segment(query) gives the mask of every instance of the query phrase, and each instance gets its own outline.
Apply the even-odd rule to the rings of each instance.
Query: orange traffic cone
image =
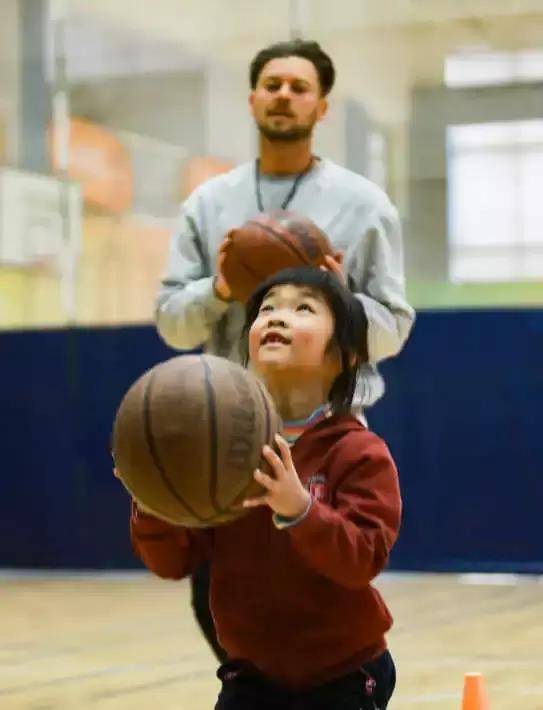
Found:
[[[480,673],[466,673],[464,679],[464,687],[462,705],[462,710],[489,710],[489,703],[485,685],[484,676]]]

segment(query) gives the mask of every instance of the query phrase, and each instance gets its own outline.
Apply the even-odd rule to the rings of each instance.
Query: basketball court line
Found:
[[[20,709],[34,707],[96,707],[143,710],[153,706],[154,698],[165,707],[189,707],[200,710],[210,707],[217,692],[216,665],[195,626],[189,606],[189,582],[173,583],[158,580],[146,571],[44,570],[10,570],[0,574],[9,582],[0,586],[0,609],[4,609],[9,634],[5,634],[0,685],[11,685],[0,692],[0,706]],[[394,709],[409,710],[419,707],[434,710],[451,710],[458,706],[464,672],[479,670],[485,674],[496,710],[511,710],[521,706],[543,709],[543,645],[538,625],[542,613],[540,577],[487,577],[483,579],[497,584],[477,584],[479,578],[468,578],[471,584],[463,584],[459,575],[386,571],[376,582],[395,611],[396,624],[389,638],[401,670]],[[36,627],[27,613],[26,599],[30,608],[40,612],[40,624]],[[16,643],[19,638],[27,638],[28,643]]]
[[[120,569],[109,570],[91,569],[68,569],[0,568],[0,580],[17,580],[26,578],[37,579],[43,578],[45,580],[71,578],[85,579],[89,578],[95,581],[132,581],[139,578],[149,576],[151,573],[144,569],[132,569],[128,570]],[[512,586],[529,583],[535,583],[543,585],[543,575],[525,574],[477,573],[452,573],[444,572],[448,579],[455,580],[460,584],[478,586]],[[415,571],[411,572],[388,570],[377,577],[376,582],[399,581],[418,581],[427,577],[435,577],[438,573],[430,571]]]
[[[156,681],[152,681],[122,688],[104,691],[97,693],[93,693],[90,697],[91,700],[100,700],[132,694],[136,692],[145,691],[155,688],[159,688],[190,680],[209,678],[209,670],[205,669],[204,670],[181,673],[171,677]]]
[[[38,681],[4,688],[0,688],[0,696],[14,695],[26,692],[29,690],[44,688],[57,685],[65,685],[76,682],[84,681],[105,676],[121,675],[134,672],[152,671],[158,669],[171,667],[180,668],[180,658],[173,661],[165,661],[157,663],[141,664],[132,664],[121,666],[109,666],[92,671],[42,681]],[[200,673],[208,675],[210,670],[200,671],[180,672],[177,677],[181,678],[186,677],[191,677],[196,673],[196,678]]]
[[[513,586],[525,583],[536,583],[543,584],[543,575],[529,575],[482,573],[470,573],[458,575],[458,580],[459,584],[485,586]]]
[[[404,696],[399,695],[394,697],[394,708],[400,708],[406,705],[411,705],[412,703],[423,704],[436,702],[444,700],[461,700],[461,691],[446,691],[438,693],[427,693]],[[519,695],[526,696],[543,695],[543,686],[534,686],[518,690]],[[497,696],[503,692],[507,692],[507,687],[493,686],[492,691],[493,696]]]
[[[90,579],[93,581],[123,581],[130,582],[136,579],[149,576],[150,573],[145,569],[137,570],[122,570],[70,569],[67,568],[51,570],[26,568],[0,568],[0,580],[13,580],[18,581],[22,579],[41,579],[49,581],[56,579],[62,580],[67,578],[86,579]]]

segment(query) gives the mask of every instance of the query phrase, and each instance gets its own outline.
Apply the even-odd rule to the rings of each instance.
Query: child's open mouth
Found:
[[[268,331],[264,336],[261,341],[261,346],[268,345],[277,344],[281,344],[285,345],[290,343],[291,341],[280,333],[276,331]]]

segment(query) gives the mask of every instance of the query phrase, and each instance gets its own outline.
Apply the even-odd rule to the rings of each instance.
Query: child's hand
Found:
[[[274,512],[283,517],[295,519],[302,515],[307,509],[310,499],[310,494],[303,486],[294,467],[289,446],[285,439],[277,434],[275,438],[281,454],[281,458],[268,446],[264,446],[263,451],[264,456],[271,466],[275,477],[270,476],[257,469],[254,475],[256,481],[266,489],[266,494],[258,498],[244,500],[243,506],[247,508],[268,505]]]

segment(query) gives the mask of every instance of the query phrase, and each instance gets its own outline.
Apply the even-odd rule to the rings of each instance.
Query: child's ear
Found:
[[[341,266],[343,264],[343,260],[344,256],[343,252],[339,251],[333,254],[333,257],[337,263]]]
[[[349,356],[349,364],[351,368],[358,367],[361,363],[361,359],[359,354],[355,352],[351,352]]]

